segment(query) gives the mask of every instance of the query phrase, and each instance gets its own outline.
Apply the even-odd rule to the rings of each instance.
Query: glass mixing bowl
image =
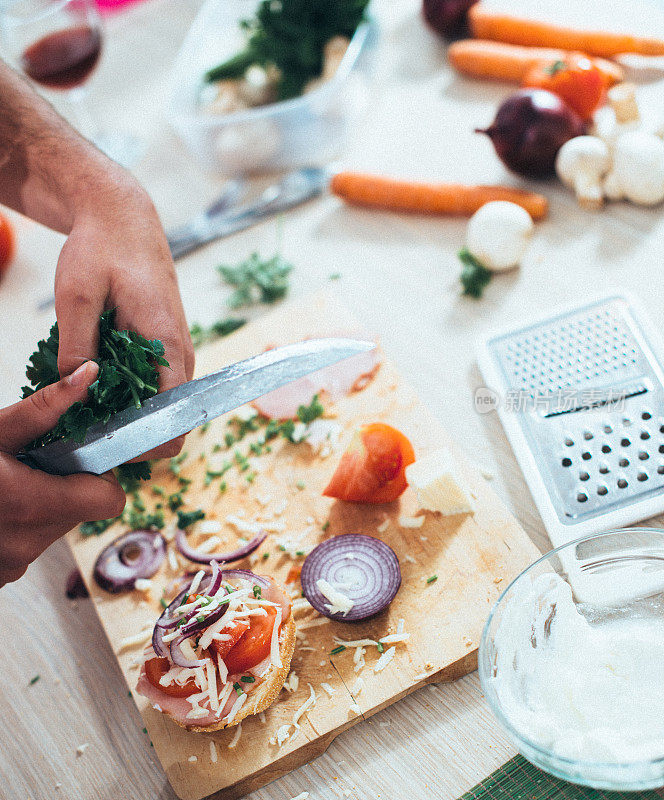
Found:
[[[479,648],[479,671],[482,688],[495,715],[519,751],[535,765],[556,776],[578,784],[608,790],[643,790],[664,786],[664,713],[657,712],[664,707],[664,529],[631,528],[585,537],[554,550],[534,563],[510,584],[495,605],[487,621]]]

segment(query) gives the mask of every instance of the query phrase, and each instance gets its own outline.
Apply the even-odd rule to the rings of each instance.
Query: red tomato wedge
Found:
[[[398,430],[384,423],[372,423],[361,427],[354,437],[348,449],[343,456],[323,495],[350,502],[373,503],[385,503],[395,501],[406,488],[405,468],[415,461],[414,450],[409,440]]]
[[[267,616],[252,616],[249,628],[223,659],[230,674],[237,674],[245,672],[258,664],[270,655],[272,633],[276,616],[276,607],[266,607]]]
[[[0,279],[6,271],[13,257],[15,249],[15,238],[13,229],[8,219],[0,213]]]
[[[156,688],[168,695],[175,697],[187,697],[201,691],[193,679],[188,680],[185,684],[181,685],[174,683],[167,685],[161,685],[159,681],[169,670],[172,666],[167,658],[155,657],[145,662],[145,671],[148,681]]]
[[[227,655],[249,629],[250,625],[248,621],[241,620],[236,622],[232,628],[228,629],[223,629],[222,634],[231,636],[229,640],[221,641],[213,640],[209,648],[217,654],[224,661]]]

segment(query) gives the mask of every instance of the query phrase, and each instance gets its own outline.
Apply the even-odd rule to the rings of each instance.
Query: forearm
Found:
[[[18,75],[0,60],[0,202],[55,230],[68,234],[76,218],[98,207],[100,193],[116,195],[120,202],[123,195],[141,195],[141,189],[131,176],[107,158],[79,134]]]

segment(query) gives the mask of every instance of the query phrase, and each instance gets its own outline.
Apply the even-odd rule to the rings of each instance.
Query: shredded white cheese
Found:
[[[290,735],[290,725],[284,725],[279,727],[276,734],[275,743],[280,747],[286,742]]]
[[[364,686],[364,681],[362,677],[358,677],[353,684],[351,688],[351,695],[356,696],[360,694]]]
[[[354,702],[350,704],[349,709],[353,714],[359,715],[361,714],[361,710],[360,705]]]
[[[369,638],[354,640],[344,640],[334,635],[334,642],[338,645],[342,645],[348,648],[354,648],[370,646],[377,646],[378,644],[377,640],[367,639]]]
[[[212,519],[205,519],[200,521],[199,525],[199,529],[200,533],[205,534],[217,534],[221,532],[222,528],[221,524],[218,520]]]
[[[261,531],[261,527],[258,523],[252,522],[248,522],[240,518],[239,514],[230,514],[225,517],[226,522],[236,528],[237,531],[241,533],[245,533],[253,535],[257,535]]]
[[[212,661],[208,660],[206,667],[206,673],[210,703],[210,709],[213,711],[217,711],[219,707],[219,700],[217,690],[217,684],[215,667]]]
[[[147,592],[151,590],[153,586],[152,580],[144,578],[137,578],[134,583],[135,590],[142,592]]]
[[[400,527],[405,528],[419,528],[423,526],[425,520],[425,516],[413,516],[401,515],[398,519],[398,523]]]
[[[331,614],[341,612],[345,617],[354,605],[354,601],[332,586],[329,582],[324,579],[317,579],[316,586],[326,599],[331,602],[325,606]]]
[[[227,723],[231,724],[237,714],[245,703],[247,699],[247,694],[243,692],[243,693],[239,695],[237,699],[234,703],[227,717]]]
[[[228,747],[230,749],[234,749],[238,743],[240,739],[242,731],[242,722],[237,727],[234,735],[231,741],[229,742]]]
[[[194,763],[198,760],[196,755],[191,755],[188,759],[188,760],[190,763]]]
[[[212,763],[217,763],[218,757],[217,749],[213,740],[209,740],[210,755],[210,759]]]
[[[403,633],[405,628],[405,621],[402,617],[398,621],[396,633],[399,634]]]
[[[321,684],[321,688],[331,697],[335,692],[336,691],[334,687],[333,687],[328,683],[324,682],[322,683]]]
[[[206,574],[204,570],[199,570],[194,577],[188,591],[189,595],[196,594],[202,580]],[[181,610],[185,608],[184,605]]]
[[[383,644],[394,644],[408,641],[410,638],[410,634],[406,633],[397,633],[389,635],[382,637],[379,641]]]
[[[417,563],[416,559],[413,556],[409,555],[405,555],[403,559],[410,563]]]
[[[118,652],[121,652],[127,648],[143,644],[149,640],[152,635],[153,627],[150,627],[143,630],[136,634],[124,638],[119,642]]]
[[[306,621],[298,625],[298,632],[303,630],[320,626],[329,623],[330,619],[326,617],[322,617],[315,619]]]
[[[197,551],[204,553],[210,553],[221,544],[222,540],[218,535],[212,535],[197,547]]]
[[[377,526],[377,532],[382,533],[383,533],[387,530],[390,525],[390,519],[386,518],[382,523]]]
[[[174,572],[178,572],[180,568],[175,552],[171,548],[168,551],[168,561],[170,569]]]
[[[277,610],[271,637],[271,644],[270,659],[272,664],[277,668],[281,668],[283,665],[280,653],[279,642],[279,632],[282,616],[282,609],[280,606]]]
[[[366,662],[364,657],[366,652],[366,647],[356,647],[354,655],[354,671],[357,672],[361,671],[366,665]]]
[[[310,690],[310,696],[295,712],[291,724],[296,728],[300,727],[298,724],[301,717],[311,709],[315,704],[317,700],[317,697],[311,684],[307,684]]]
[[[308,791],[304,791],[295,797],[291,798],[291,800],[305,800],[309,797],[309,793]]]
[[[384,652],[380,657],[374,666],[374,672],[377,673],[381,671],[387,667],[389,663],[393,660],[395,653],[396,648],[393,646]]]
[[[226,683],[228,675],[228,670],[222,658],[219,655],[217,658],[217,667],[220,679],[223,685]]]
[[[299,678],[294,670],[289,673],[288,679],[284,683],[284,687],[288,691],[292,693],[296,692],[299,686]]]
[[[223,711],[230,696],[233,690],[233,686],[232,683],[225,683],[221,692],[219,696],[219,710],[217,711],[215,716],[219,717]]]
[[[297,612],[313,608],[306,598],[300,598],[295,599],[292,604],[292,608],[293,612]]]

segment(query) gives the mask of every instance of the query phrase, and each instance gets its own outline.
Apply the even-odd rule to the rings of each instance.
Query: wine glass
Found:
[[[0,34],[4,52],[12,62],[30,78],[48,91],[64,94],[69,102],[80,132],[111,158],[124,166],[131,166],[138,158],[141,148],[139,140],[135,137],[121,132],[99,131],[87,107],[88,81],[100,60],[103,38],[101,22],[94,0],[4,0],[0,0]]]

